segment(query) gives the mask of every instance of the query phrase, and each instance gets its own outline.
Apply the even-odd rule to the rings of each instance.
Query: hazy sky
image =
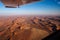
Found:
[[[60,0],[42,0],[44,1],[39,2],[41,1],[37,2],[36,2],[24,5],[20,6],[20,8],[5,8],[3,4],[3,3],[0,2],[0,15],[60,15]]]

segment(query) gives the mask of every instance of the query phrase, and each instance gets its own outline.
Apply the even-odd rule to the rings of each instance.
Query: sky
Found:
[[[22,5],[18,8],[5,8],[3,3],[0,2],[0,15],[60,15],[60,0],[42,0],[42,1],[31,3],[23,5]]]

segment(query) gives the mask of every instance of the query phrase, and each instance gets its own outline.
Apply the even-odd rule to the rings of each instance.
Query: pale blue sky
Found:
[[[39,2],[41,1],[37,2],[36,2],[24,5],[21,5],[20,8],[5,8],[3,4],[0,2],[0,15],[59,15],[60,13],[60,0],[42,0],[44,1]]]

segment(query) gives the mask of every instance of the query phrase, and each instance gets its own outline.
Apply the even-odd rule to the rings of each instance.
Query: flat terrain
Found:
[[[59,30],[60,30],[60,16],[0,16],[0,40],[40,40],[52,33],[53,33],[53,29],[51,29],[55,26],[56,29]]]

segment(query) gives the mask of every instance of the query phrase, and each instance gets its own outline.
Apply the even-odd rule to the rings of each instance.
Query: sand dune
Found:
[[[60,20],[59,16],[9,16],[7,17],[0,17],[0,40],[40,40],[52,33],[53,31],[51,26],[56,26],[57,28],[55,29],[60,30],[60,22],[59,24]]]

